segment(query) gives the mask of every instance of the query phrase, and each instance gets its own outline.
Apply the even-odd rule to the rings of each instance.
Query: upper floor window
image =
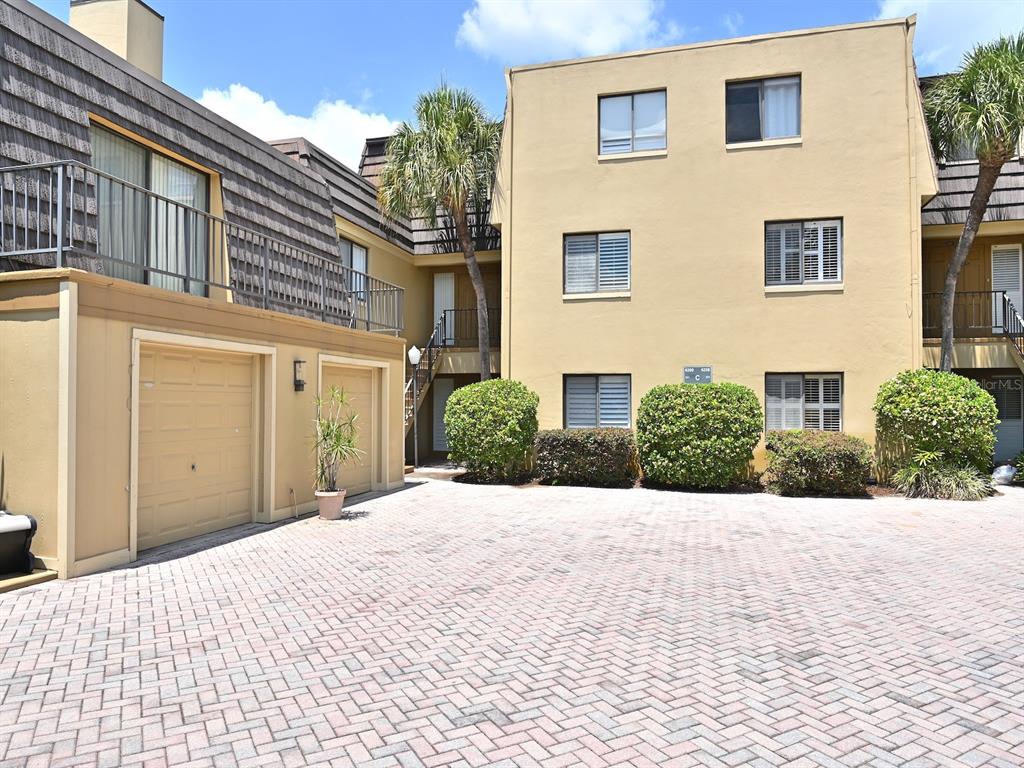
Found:
[[[627,374],[619,375],[565,375],[564,380],[564,421],[566,429],[606,427],[629,428],[631,419],[631,377]]]
[[[630,287],[630,232],[614,232],[576,235],[565,235],[564,240],[564,290],[566,294],[581,293],[629,291]]]
[[[842,374],[770,374],[765,376],[765,398],[766,430],[802,429],[832,431],[842,431],[842,397],[843,391]]]
[[[602,155],[661,149],[666,149],[666,91],[660,90],[613,96],[606,96],[599,99],[600,144],[598,152]]]
[[[726,143],[738,143],[800,136],[801,80],[799,76],[786,77],[728,83],[726,87]]]
[[[366,248],[344,238],[340,238],[341,260],[343,265],[355,271],[348,274],[349,290],[353,291],[360,300],[365,299],[366,285],[366,275],[368,271],[368,252]]]
[[[835,282],[842,281],[842,221],[836,220],[771,223],[765,225],[765,285],[772,285]]]

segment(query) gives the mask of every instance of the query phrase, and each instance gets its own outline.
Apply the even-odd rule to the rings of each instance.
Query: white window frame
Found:
[[[632,428],[632,383],[630,374],[563,374],[563,424],[565,429],[607,428]],[[580,426],[570,427],[568,415],[569,407],[568,388],[570,380],[588,380],[593,380],[595,404],[594,422],[592,426]],[[601,387],[603,380],[613,384],[613,380],[625,381],[627,388],[627,401],[626,423],[612,424],[602,423],[601,402]]]
[[[631,231],[626,230],[604,232],[574,233],[563,235],[563,295],[601,293],[618,293],[631,291],[632,255]],[[571,239],[594,238],[594,276],[593,283],[581,288],[571,288],[569,284],[568,261],[568,246]],[[602,287],[602,273],[601,246],[602,240],[613,242],[615,238],[621,238],[623,235],[626,240],[626,271],[624,284],[618,283]],[[610,268],[606,267],[606,276]]]
[[[769,373],[765,375],[765,431],[773,431],[791,429],[814,431],[842,432],[844,427],[844,407],[845,393],[844,374],[840,373]],[[800,386],[799,410],[801,427],[789,426],[785,425],[785,412],[787,405],[785,398],[785,385],[798,382]],[[774,406],[782,409],[781,419],[782,427],[772,427],[770,410],[773,404],[769,402],[769,384],[770,380],[779,380],[783,400]],[[838,404],[824,403],[826,382],[838,382]],[[819,395],[817,402],[808,402],[808,382],[816,384]],[[826,412],[834,412],[837,417],[836,429],[828,429],[824,427],[826,420]],[[807,418],[809,413],[817,414],[816,422],[818,426],[807,426],[812,421]],[[796,404],[790,403],[789,408],[796,408]]]
[[[837,217],[810,220],[776,221],[765,222],[763,264],[764,282],[765,286],[836,284],[842,283],[844,278],[844,233],[843,218]],[[837,230],[837,276],[825,279],[825,251],[823,244],[825,227],[835,226]],[[800,227],[799,242],[799,252],[794,255],[799,264],[799,280],[786,279],[788,258],[785,242],[785,231]],[[768,257],[768,246],[769,232],[780,231],[780,257],[779,280],[771,279],[769,274]],[[807,249],[808,233],[817,230],[817,255],[816,264],[818,277],[808,277],[807,257],[811,252]]]
[[[660,152],[667,149],[668,116],[667,111],[667,88],[656,88],[647,90],[622,93],[606,94],[598,96],[598,127],[597,136],[599,156],[611,156],[637,152],[644,152],[649,151]],[[664,146],[659,148],[641,149],[636,149],[635,96],[653,93],[664,93],[665,109],[665,119]],[[624,149],[607,151],[602,148],[601,127],[601,106],[603,101],[607,99],[623,98],[627,96],[630,100],[630,128],[629,147]]]

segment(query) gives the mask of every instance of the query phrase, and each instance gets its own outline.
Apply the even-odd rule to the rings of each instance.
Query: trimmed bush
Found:
[[[465,466],[472,479],[494,482],[514,482],[526,477],[532,447],[537,430],[537,416],[538,396],[518,381],[503,379],[491,379],[456,389],[449,397],[445,408],[444,421],[451,459]]]
[[[863,439],[837,432],[792,430],[767,432],[765,444],[770,457],[768,466],[761,480],[769,492],[790,496],[820,495],[825,496],[850,496],[864,494],[871,467],[871,448]]]
[[[750,388],[731,383],[681,384],[656,386],[644,395],[640,403],[636,428],[636,439],[640,463],[645,479],[654,484],[672,487],[706,489],[727,488],[745,477],[762,430],[763,413],[756,395]]]
[[[879,475],[885,479],[909,465],[913,457],[923,451],[942,453],[945,461],[953,465],[969,465],[986,472],[991,465],[995,442],[995,429],[998,417],[994,398],[974,381],[952,373],[921,369],[904,371],[880,386],[874,407],[879,449]]]
[[[1014,467],[1023,472],[1024,472],[1024,450],[1015,456],[1010,462]]]
[[[993,494],[993,483],[991,477],[970,464],[958,464],[948,460],[941,451],[920,451],[915,455],[910,464],[895,474],[893,485],[899,491],[909,497],[955,500],[979,500]]]
[[[600,487],[632,487],[638,478],[638,467],[635,441],[632,431],[628,429],[601,428],[597,429],[547,430],[538,432],[535,442],[535,475],[543,482],[553,484]]]

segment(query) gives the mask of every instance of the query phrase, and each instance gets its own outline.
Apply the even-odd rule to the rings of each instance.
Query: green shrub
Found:
[[[632,487],[638,478],[638,467],[635,441],[631,429],[598,429],[550,430],[538,432],[535,442],[535,475],[544,483],[600,487]]]
[[[1024,473],[1024,450],[1015,456],[1011,461],[1011,465]]]
[[[526,475],[531,451],[537,430],[537,416],[538,396],[519,382],[505,379],[492,379],[456,389],[449,397],[445,408],[444,421],[451,459],[465,466],[471,478],[486,481],[518,481]]]
[[[864,493],[871,466],[871,447],[860,438],[836,432],[791,430],[767,432],[766,445],[769,455],[768,466],[761,480],[770,492],[782,495],[796,496],[811,495],[842,496],[860,495]]]
[[[879,475],[886,480],[895,472],[908,466],[911,458],[922,451],[941,452],[946,461],[954,465],[970,465],[984,472],[990,467],[995,443],[995,428],[998,419],[995,399],[974,381],[952,373],[922,369],[903,372],[881,385],[874,405],[879,451]]]
[[[909,465],[897,472],[894,477],[893,486],[900,492],[909,497],[957,500],[979,500],[992,494],[993,486],[991,478],[971,464],[958,464],[947,459],[941,451],[919,451],[913,458]]]
[[[751,389],[733,383],[660,385],[643,395],[639,408],[636,430],[636,439],[640,462],[645,479],[657,485],[694,488],[724,488],[733,485],[745,475],[762,430],[763,416],[759,401]]]

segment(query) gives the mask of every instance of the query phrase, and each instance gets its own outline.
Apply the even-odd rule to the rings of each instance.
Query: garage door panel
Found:
[[[374,373],[373,369],[331,365],[324,367],[322,385],[324,394],[333,386],[341,387],[348,396],[352,407],[357,415],[356,425],[358,429],[357,446],[363,453],[358,457],[344,463],[339,470],[339,483],[345,487],[349,494],[364,493],[372,488],[373,442],[376,429],[373,397],[374,389]]]
[[[143,549],[250,521],[252,515],[254,440],[253,417],[253,356],[203,351],[184,351],[161,348],[140,352],[140,377],[145,370],[152,370],[152,379],[140,386],[139,431],[138,548]]]

